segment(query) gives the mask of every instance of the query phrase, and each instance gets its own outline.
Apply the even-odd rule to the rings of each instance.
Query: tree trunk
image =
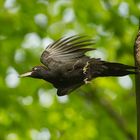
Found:
[[[136,100],[137,114],[137,140],[140,140],[140,73],[138,73],[135,77],[136,92]],[[136,71],[140,71],[140,29],[139,27],[139,31],[135,41],[134,48],[134,50],[135,64],[137,68],[138,66],[138,70]]]

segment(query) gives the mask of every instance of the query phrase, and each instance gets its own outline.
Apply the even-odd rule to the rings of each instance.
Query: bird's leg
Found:
[[[83,69],[83,74],[86,74],[88,69],[89,63],[90,62],[87,62]]]
[[[91,77],[89,73],[89,62],[87,62],[85,66],[83,68],[83,74],[85,75],[85,79],[84,80],[85,84],[86,84],[90,83]]]
[[[90,83],[89,79],[87,78],[85,78],[84,81],[85,85],[86,84]]]

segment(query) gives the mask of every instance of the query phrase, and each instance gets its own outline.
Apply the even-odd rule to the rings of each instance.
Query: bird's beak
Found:
[[[32,74],[32,72],[29,72],[19,75],[20,78],[25,77],[30,77]]]

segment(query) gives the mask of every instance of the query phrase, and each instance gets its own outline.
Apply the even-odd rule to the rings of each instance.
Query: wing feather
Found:
[[[42,54],[40,59],[42,63],[48,67],[50,67],[49,66],[51,62],[60,63],[67,63],[72,61],[76,61],[78,58],[85,57],[85,53],[88,51],[95,50],[94,48],[90,47],[87,48],[86,46],[90,46],[96,43],[95,42],[95,41],[91,39],[87,38],[87,36],[81,36],[76,35],[65,38],[61,38],[56,41],[53,43],[47,46],[45,50]]]

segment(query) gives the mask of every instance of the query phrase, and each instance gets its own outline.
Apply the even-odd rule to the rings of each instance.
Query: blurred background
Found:
[[[27,78],[23,79],[18,78],[19,74],[29,71],[34,66],[40,64],[40,55],[47,45],[53,41],[61,37],[77,34],[83,34],[88,35],[95,39],[96,43],[93,47],[98,49],[87,54],[87,55],[109,61],[118,62],[131,65],[134,65],[133,52],[133,46],[139,23],[138,19],[140,11],[140,1],[126,0],[52,0],[32,0],[28,1],[22,0],[0,0],[0,140],[84,140],[134,140],[136,137],[136,116],[135,93],[135,89],[134,76],[129,76],[114,78],[98,78],[94,80],[89,84],[83,86],[67,96],[59,97],[56,94],[56,89],[49,83],[44,82],[46,81]]]

